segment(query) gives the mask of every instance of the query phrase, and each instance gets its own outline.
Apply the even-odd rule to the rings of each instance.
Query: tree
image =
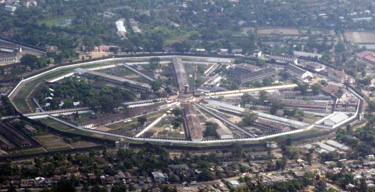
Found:
[[[315,95],[319,95],[321,90],[321,85],[318,83],[314,83],[311,87],[312,91]]]
[[[152,89],[154,92],[158,92],[160,89],[162,85],[162,83],[160,79],[157,80],[152,83]]]
[[[326,182],[322,180],[319,180],[315,186],[315,187],[317,190],[318,191],[325,191],[327,186]]]
[[[263,86],[270,86],[272,84],[272,80],[269,78],[265,78],[262,80]]]
[[[146,100],[149,96],[150,94],[145,92],[141,92],[140,97],[141,95],[141,99]]]
[[[340,87],[336,95],[339,99],[340,98],[342,97],[344,92],[342,87]]]
[[[165,90],[168,94],[171,94],[172,93],[172,89],[170,87],[166,87]]]
[[[267,92],[262,90],[262,91],[259,92],[259,102],[262,104],[264,104],[265,101],[268,100]]]
[[[143,126],[147,121],[147,118],[143,116],[142,117],[138,117],[137,122],[138,120],[139,125]]]
[[[288,80],[291,76],[292,75],[288,72],[282,72],[280,76],[283,78],[281,79],[285,81]]]
[[[105,187],[101,187],[97,185],[96,185],[92,187],[90,191],[91,192],[108,192],[107,188]]]
[[[218,124],[209,122],[206,122],[206,130],[204,132],[204,137],[217,137],[217,133],[216,130],[218,126]]]
[[[338,53],[342,53],[346,50],[345,45],[341,42],[337,43],[337,45],[335,47],[335,52]]]
[[[175,108],[171,111],[175,116],[179,116],[182,115],[182,111],[181,108],[177,107]]]
[[[177,129],[183,122],[183,118],[182,117],[178,117],[173,119],[171,124],[173,125],[174,129]]]
[[[235,143],[234,145],[233,143],[234,152],[233,150],[235,157],[239,158],[242,157],[243,151],[243,146],[241,144],[237,143]]]
[[[150,69],[154,70],[158,68],[160,63],[160,58],[156,57],[152,57],[154,58],[150,58],[149,62],[150,64]]]
[[[320,80],[320,84],[325,87],[326,86],[328,85],[327,81],[323,80]]]
[[[81,192],[89,192],[90,190],[87,184],[84,184],[81,190]]]
[[[120,185],[114,185],[111,190],[111,192],[126,192],[127,191],[127,187],[123,184],[118,184]]]
[[[188,42],[184,41],[181,43],[182,42],[177,42],[172,44],[172,47],[175,51],[183,53],[184,52],[189,52],[191,48],[191,46]]]
[[[371,99],[367,99],[367,101],[369,108],[370,112],[374,112],[375,110],[375,102],[370,100]]]
[[[278,170],[279,169],[284,170],[287,163],[287,159],[284,155],[283,158],[280,160],[276,161],[276,169]]]
[[[136,189],[136,187],[132,184],[130,184],[129,189],[131,191],[135,191]]]
[[[207,168],[205,168],[205,170],[204,168],[199,176],[199,180],[202,181],[209,181],[214,179],[215,178],[211,171]]]
[[[43,192],[50,192],[50,190],[46,187],[42,187],[44,188],[40,191]],[[90,191],[85,191],[81,190],[81,192],[88,192]]]
[[[243,106],[250,103],[253,99],[253,97],[247,93],[245,93],[245,95],[244,93],[242,97],[241,95],[241,105]]]
[[[10,186],[7,191],[8,192],[17,192],[16,188],[14,186]]]
[[[24,66],[25,68],[30,67],[31,69],[38,68],[38,59],[35,55],[27,54],[23,56],[22,57],[20,61],[20,64]]]
[[[270,113],[273,115],[277,113],[276,112],[280,109],[283,109],[283,105],[282,104],[279,100],[274,100],[276,101],[273,101],[270,109]]]
[[[245,126],[251,126],[257,118],[258,116],[257,114],[252,112],[253,111],[247,110],[246,110],[243,118],[242,119],[242,124]]]
[[[302,84],[298,83],[297,85],[299,86],[295,88],[295,89],[300,91],[302,95],[305,95],[307,92],[309,86],[310,85],[306,83]]]
[[[365,178],[361,178],[360,183],[359,190],[357,191],[363,191],[364,192],[368,191],[368,187],[366,181],[366,179]]]
[[[56,188],[52,191],[57,192],[76,192],[76,190],[72,182],[68,180],[64,179],[63,179],[61,180],[60,180],[54,188]]]

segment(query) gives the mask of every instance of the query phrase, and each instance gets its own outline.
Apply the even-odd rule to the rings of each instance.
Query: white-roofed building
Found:
[[[125,35],[127,31],[124,25],[124,21],[123,20],[119,20],[115,22],[117,29],[118,32],[116,33],[121,37],[125,38]]]
[[[328,140],[326,143],[326,144],[336,148],[343,151],[348,151],[350,148],[345,145],[344,145],[333,140]]]
[[[297,57],[306,57],[317,58],[319,59],[323,56],[320,54],[312,53],[308,52],[298,51],[293,51],[293,54]]]
[[[16,11],[17,9],[17,7],[12,5],[5,5],[5,10],[9,12],[13,12],[12,13]]]
[[[336,151],[336,149],[330,146],[323,143],[318,142],[318,143],[315,144],[318,145],[320,148],[330,152]]]
[[[296,65],[289,63],[290,64],[286,65],[285,70],[291,74],[294,77],[299,80],[307,83],[308,82],[313,78],[313,74],[311,72],[307,71]]]
[[[337,124],[343,121],[348,118],[350,118],[344,113],[336,113],[338,114],[334,115],[330,118],[326,120],[325,120],[323,124],[326,126],[332,127]]]
[[[290,127],[299,129],[308,126],[308,124],[303,122],[301,122],[294,120],[280,117],[273,115],[268,114],[257,111],[252,111],[258,115],[258,118],[267,120],[269,122],[281,124],[286,125]],[[213,100],[205,100],[206,104],[206,106],[212,108],[223,111],[239,115],[241,115],[245,112],[245,108],[234,106],[230,104]]]

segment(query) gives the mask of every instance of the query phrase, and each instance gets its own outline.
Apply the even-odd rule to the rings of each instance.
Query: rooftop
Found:
[[[337,113],[337,114],[328,119],[329,120],[333,121],[335,124],[339,123],[348,118],[348,116],[344,113]]]
[[[183,106],[186,119],[187,126],[188,132],[189,130],[190,138],[193,140],[202,140],[203,136],[202,129],[199,118],[198,118],[195,110],[192,104],[184,104]]]
[[[254,70],[258,70],[261,68],[258,66],[249,64],[241,63],[242,64],[238,64],[237,67],[238,67],[251,70],[253,71]]]
[[[132,85],[138,86],[146,89],[151,90],[151,86],[149,84],[143,83],[142,83],[128,79],[120,77],[114,76],[112,75],[99,72],[92,71],[85,69],[81,68],[77,68],[76,70],[75,68],[75,73],[82,74],[86,74],[84,73],[90,74],[96,76],[97,76],[110,80],[116,81],[122,83],[128,83]]]
[[[181,58],[174,58],[173,60],[173,64],[177,79],[178,84],[178,88],[181,90],[183,90],[185,89],[185,85],[188,85],[188,83],[184,66]]]

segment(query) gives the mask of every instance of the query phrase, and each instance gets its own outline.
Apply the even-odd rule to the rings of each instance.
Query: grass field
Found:
[[[266,28],[262,29],[258,29],[257,32],[260,35],[270,35],[274,34],[283,35],[298,35],[300,34],[298,30],[299,29],[293,28]]]
[[[53,120],[51,119],[43,119],[41,122],[54,128],[55,129],[65,132],[78,134],[79,135],[88,136],[98,138],[113,140],[114,141],[118,139],[118,138],[113,137],[105,135],[93,133],[88,132],[80,130],[75,129],[61,123]]]
[[[48,27],[57,26],[63,26],[66,22],[67,24],[67,20],[72,19],[74,18],[71,16],[63,16],[65,17],[54,18],[50,18],[42,20],[40,20],[39,19],[38,24],[44,24],[48,26]]]
[[[20,150],[19,150],[9,153],[10,156],[21,155],[23,155],[36,154],[45,152],[46,151],[41,148],[34,148],[36,149]]]
[[[38,141],[43,147],[49,151],[55,151],[60,150],[71,149],[73,148],[62,139],[62,138],[52,134],[46,134],[48,135],[37,136],[33,138]]]
[[[98,146],[98,144],[90,142],[84,141],[78,141],[76,142],[75,142],[71,144],[70,145],[74,148],[86,148],[96,146]]]

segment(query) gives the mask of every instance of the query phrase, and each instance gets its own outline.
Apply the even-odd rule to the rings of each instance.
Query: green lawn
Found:
[[[88,132],[80,130],[75,129],[70,127],[66,125],[51,119],[44,119],[41,121],[45,124],[50,126],[51,127],[60,131],[72,133],[85,136],[100,138],[105,139],[113,140],[117,140],[117,138],[105,135]]]
[[[53,18],[49,18],[41,20],[40,19],[37,23],[40,25],[44,24],[48,26],[48,27],[59,26],[59,24],[64,22],[66,20],[70,19],[74,19],[74,17],[72,16],[62,16],[64,17]]]

